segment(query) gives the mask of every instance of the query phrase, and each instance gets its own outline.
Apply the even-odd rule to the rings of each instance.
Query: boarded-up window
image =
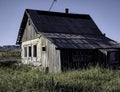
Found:
[[[24,47],[24,57],[27,57],[27,47]]]
[[[29,47],[29,57],[33,56],[32,55],[32,49],[30,45]]]
[[[37,57],[37,45],[34,45],[33,48],[33,57]]]

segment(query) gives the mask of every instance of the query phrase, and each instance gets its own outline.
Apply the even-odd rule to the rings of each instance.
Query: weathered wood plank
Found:
[[[30,19],[28,19],[26,27],[25,27],[25,30],[22,38],[22,42],[25,42],[25,41],[32,40],[32,39],[36,39],[38,34],[36,32],[32,24],[30,21]],[[30,23],[29,22],[30,22]]]

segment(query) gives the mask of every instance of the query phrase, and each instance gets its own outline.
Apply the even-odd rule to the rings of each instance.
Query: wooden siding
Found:
[[[56,46],[45,38],[43,37],[41,37],[41,47],[45,47],[47,49],[45,51],[41,51],[41,55],[42,63],[44,68],[49,69],[46,71],[53,72],[61,72],[61,68],[60,57],[60,50],[56,50]]]
[[[95,52],[94,50],[80,50],[68,49],[65,49],[61,50],[61,62],[62,70],[71,69],[83,68],[84,66],[84,68],[88,65],[90,64],[88,63],[92,63],[94,59],[93,56]]]
[[[54,45],[50,43],[49,42],[48,49],[48,54],[49,68],[49,72],[61,72],[61,65],[60,54],[60,50],[56,50],[55,47],[55,45]]]
[[[117,50],[112,50],[112,52],[109,48],[108,50],[103,49],[97,50],[98,49],[94,50],[86,50],[80,49],[82,50],[76,49],[62,49],[61,52],[61,68],[64,72],[64,70],[72,69],[85,68],[89,65],[93,65],[93,66],[97,64],[98,64],[103,67],[105,67],[118,68],[120,64],[120,51],[116,49]]]
[[[25,28],[24,33],[22,38],[22,42],[23,42],[30,40],[35,39],[39,36],[38,35],[35,30],[30,20],[31,19],[28,19],[27,24]]]

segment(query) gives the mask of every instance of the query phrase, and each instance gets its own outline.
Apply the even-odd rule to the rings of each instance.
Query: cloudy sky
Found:
[[[120,42],[120,0],[57,0],[57,1],[54,5],[51,11],[64,12],[65,7],[70,9],[70,13],[87,14],[88,14],[92,17],[94,21],[102,32],[106,34],[106,36],[116,41]],[[29,9],[45,10],[49,10],[51,4],[53,0],[0,0],[0,45],[12,45],[16,43],[16,40],[21,22],[23,17],[24,12],[26,8]]]

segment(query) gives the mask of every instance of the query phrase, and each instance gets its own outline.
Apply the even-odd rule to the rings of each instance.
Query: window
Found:
[[[29,47],[29,57],[33,56],[32,55],[32,49],[30,45]]]
[[[42,48],[42,51],[46,51],[46,47],[44,45]]]
[[[37,45],[34,45],[33,48],[33,57],[37,57]]]
[[[24,57],[27,57],[27,47],[24,47]]]

